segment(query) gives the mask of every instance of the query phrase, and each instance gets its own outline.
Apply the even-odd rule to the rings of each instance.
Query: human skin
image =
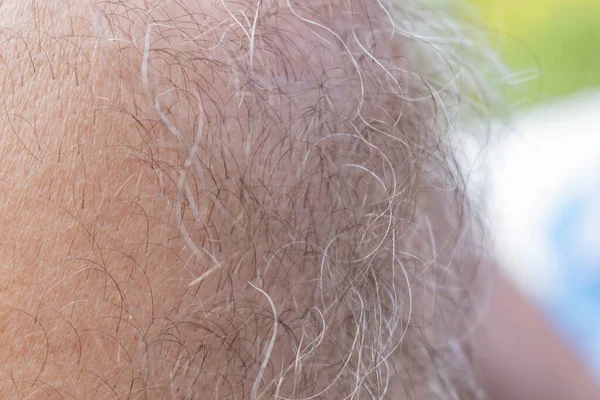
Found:
[[[423,72],[449,63],[448,55],[432,61],[414,48],[427,45],[407,30],[423,14],[402,3],[396,4],[397,32],[393,32],[388,9],[375,2],[251,2],[165,1],[6,0],[0,3],[0,275],[0,399],[114,399],[419,398],[469,399],[480,396],[467,352],[479,313],[469,312],[480,299],[478,273],[482,259],[460,171],[454,169],[449,126],[453,94],[449,84]],[[491,307],[475,337],[477,369],[493,398],[597,399],[597,387],[580,364],[514,290],[501,278],[491,298]]]
[[[484,315],[483,320],[474,339],[477,370],[491,399],[510,399],[515,400],[538,399],[558,400],[565,399],[590,400],[598,398],[600,394],[600,388],[590,372],[563,339],[551,327],[542,315],[514,285],[510,280],[502,276],[497,276],[494,282],[489,299],[489,307]]]
[[[425,398],[439,392],[463,399],[474,398],[476,385],[468,371],[466,323],[476,282],[477,247],[473,245],[470,215],[460,173],[454,169],[447,130],[449,113],[434,95],[435,85],[425,80],[425,66],[410,42],[396,38],[386,9],[376,2],[263,2],[154,1],[6,0],[0,4],[1,47],[0,167],[0,399],[252,399],[275,398]]]

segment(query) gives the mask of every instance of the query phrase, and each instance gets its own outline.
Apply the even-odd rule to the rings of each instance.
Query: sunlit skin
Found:
[[[449,134],[453,118],[440,99],[459,97],[443,79],[427,81],[426,69],[433,70],[413,38],[391,22],[415,5],[385,5],[370,1],[332,2],[162,1],[6,0],[0,3],[0,380],[0,399],[257,399],[424,398],[452,392],[464,399],[475,398],[478,387],[467,356],[473,317],[471,310],[479,289],[480,246],[461,175],[454,164]]]
[[[399,68],[401,43],[368,28],[369,19],[386,19],[380,6],[358,7],[354,21],[337,5],[308,4],[315,11],[329,12],[331,27],[317,26],[320,20],[304,8],[297,11],[284,3],[256,6],[190,1],[184,4],[136,1],[111,3],[60,0],[42,2],[4,1],[1,7],[2,44],[1,193],[1,263],[0,398],[109,398],[270,398],[275,395],[326,398],[405,389],[394,361],[402,343],[414,335],[407,329],[413,306],[422,310],[414,337],[421,337],[430,301],[413,304],[414,259],[405,259],[413,270],[388,266],[401,260],[391,254],[393,240],[419,241],[408,225],[396,224],[396,218],[415,219],[418,166],[408,167],[410,158],[428,163],[420,154],[401,155],[413,146],[434,146],[418,138],[416,122],[400,116],[415,110],[399,101],[401,72],[374,68],[372,60],[348,57],[381,37],[380,52]],[[425,377],[428,360],[407,347],[413,365],[402,367]],[[403,132],[397,143],[365,133],[367,129]],[[364,43],[343,42],[351,26]],[[421,391],[425,381],[418,377],[408,390]],[[415,259],[431,245],[413,247]],[[370,331],[379,320],[383,331]]]

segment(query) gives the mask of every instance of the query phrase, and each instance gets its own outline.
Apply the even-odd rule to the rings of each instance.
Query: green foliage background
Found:
[[[528,82],[520,92],[526,105],[546,100],[550,97],[563,96],[590,87],[600,87],[600,0],[471,0],[490,32],[494,41],[508,65],[518,70],[537,68],[540,73],[539,78]]]

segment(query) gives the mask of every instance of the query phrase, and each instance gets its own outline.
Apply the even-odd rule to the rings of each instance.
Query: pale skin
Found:
[[[358,6],[354,43],[346,45],[348,13],[334,11],[342,4],[310,2],[310,7],[291,10],[289,4],[267,5],[270,12],[281,6],[281,17],[258,20],[245,2],[231,4],[196,1],[142,1],[96,2],[80,0],[6,0],[0,3],[0,84],[0,212],[0,399],[176,399],[359,398],[430,398],[426,375],[436,368],[420,350],[425,334],[440,337],[432,309],[438,309],[423,281],[433,268],[424,253],[434,253],[447,274],[456,240],[442,236],[462,224],[440,218],[443,187],[412,182],[444,180],[430,168],[413,165],[438,165],[420,153],[435,154],[439,142],[421,139],[421,106],[404,105],[395,89],[411,77],[402,44],[367,28],[368,15],[387,16],[376,4]],[[449,276],[460,281],[474,266],[467,262]],[[587,399],[593,385],[585,374],[586,389],[577,399]],[[423,94],[408,84],[401,90],[417,98]],[[427,234],[407,235],[413,226],[430,229]],[[388,63],[398,68],[384,74],[375,69]],[[341,57],[350,52],[363,52],[363,58]],[[318,19],[316,9],[335,17]],[[397,126],[402,135],[388,143]],[[419,219],[420,211],[436,224]],[[383,131],[382,139],[367,130]],[[434,252],[430,236],[441,249]]]

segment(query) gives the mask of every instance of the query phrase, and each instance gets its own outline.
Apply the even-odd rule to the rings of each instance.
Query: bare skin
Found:
[[[2,360],[0,398],[115,398],[128,385],[134,395],[148,385],[157,369],[147,370],[151,352],[168,352],[166,342],[185,340],[186,328],[171,337],[157,335],[171,330],[165,327],[177,320],[178,314],[195,312],[190,302],[183,304],[190,276],[185,252],[177,254],[177,238],[171,248],[163,246],[175,235],[170,222],[173,207],[168,202],[169,192],[161,189],[156,176],[138,153],[143,151],[144,138],[137,134],[134,121],[123,116],[115,106],[121,96],[111,65],[93,64],[95,49],[85,1],[65,8],[66,2],[41,2],[3,2],[1,13],[4,43],[0,51],[6,66],[2,75],[3,86],[2,149],[4,163],[2,181],[2,272],[0,350]],[[143,350],[144,341],[157,350]]]
[[[127,399],[414,398],[477,398],[463,333],[471,315],[469,297],[476,288],[476,255],[462,181],[453,168],[445,127],[433,84],[420,75],[423,65],[407,42],[395,39],[387,10],[376,2],[253,2],[163,1],[6,0],[0,3],[0,100],[0,271],[0,399]]]
[[[478,369],[492,399],[510,399],[514,400],[541,399],[555,400],[568,399],[592,400],[600,396],[600,389],[591,374],[572,350],[553,330],[550,325],[533,305],[504,277],[500,276],[495,282],[489,308],[479,332],[475,337]]]
[[[391,163],[373,149],[386,143],[361,137],[366,124],[390,125],[398,118],[380,106],[387,103],[399,112],[404,106],[361,82],[350,59],[338,57],[318,41],[335,42],[339,34],[309,24],[316,34],[302,41],[302,20],[284,4],[263,7],[255,53],[245,42],[247,30],[237,19],[248,6],[241,3],[227,7],[207,2],[142,2],[34,1],[8,0],[0,7],[2,82],[1,148],[3,164],[0,187],[2,280],[0,294],[0,397],[4,399],[114,399],[271,398],[275,396],[326,398],[390,391],[421,391],[425,381],[408,370],[428,368],[427,360],[406,347],[415,367],[392,373],[400,342],[412,335],[406,328],[412,299],[407,273],[376,266],[396,263],[389,252],[373,251],[408,234],[390,230],[389,182],[403,182],[411,176],[400,172],[405,162]],[[406,185],[404,205],[393,208],[398,218],[414,213],[413,189]],[[333,27],[341,32],[347,17],[334,6]],[[382,51],[393,57],[400,45],[387,39]],[[385,310],[379,298],[398,291]],[[360,105],[359,89],[372,98]],[[411,384],[389,376],[410,376]],[[336,43],[334,48],[343,53],[347,45]],[[422,327],[414,330],[415,339],[422,336]],[[382,329],[369,330],[378,319]],[[380,71],[377,81],[389,79]]]

